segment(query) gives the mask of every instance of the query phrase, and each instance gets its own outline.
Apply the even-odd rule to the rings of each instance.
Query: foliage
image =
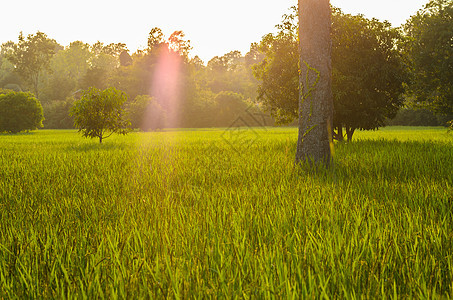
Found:
[[[386,119],[394,116],[402,103],[403,82],[406,76],[402,58],[398,48],[398,41],[401,37],[399,32],[395,29],[391,28],[389,22],[380,22],[374,19],[369,20],[360,15],[356,16],[344,14],[339,9],[334,9],[332,17],[332,67],[333,71],[332,80],[332,87],[334,99],[334,126],[337,130],[336,138],[343,139],[342,128],[346,127],[351,139],[355,129],[371,130],[383,126]],[[260,80],[258,100],[263,103],[279,123],[288,123],[297,117],[298,107],[298,90],[299,86],[297,25],[295,14],[284,16],[282,24],[278,25],[279,33],[266,35],[260,43],[260,50],[267,55],[262,63],[254,67],[256,77]]]
[[[412,74],[409,91],[414,103],[420,106],[428,107],[438,112],[443,113],[453,114],[453,13],[453,1],[449,0],[432,0],[422,9],[412,16],[404,26],[404,29],[408,37],[407,48],[407,52]]]
[[[34,94],[39,98],[39,91],[38,87],[40,76],[42,71],[49,70],[50,61],[55,52],[57,44],[54,40],[48,38],[46,34],[38,31],[36,34],[29,34],[26,39],[21,32],[18,38],[18,43],[13,43],[11,42],[4,44],[7,59],[13,64],[17,73],[29,83]]]
[[[115,133],[120,134],[127,134],[128,132],[127,127],[128,123],[124,118],[124,112],[123,107],[127,100],[127,96],[122,92],[113,88],[109,88],[102,91],[95,88],[91,88],[83,92],[83,97],[75,102],[70,115],[74,117],[74,125],[82,133],[84,137],[99,138],[99,142]]]
[[[252,73],[251,66],[262,59],[262,55],[257,49],[257,45],[252,45],[249,53],[243,55],[238,51],[233,51],[214,58],[206,65],[199,57],[189,58],[191,48],[190,41],[185,38],[184,31],[175,31],[166,37],[161,29],[156,27],[151,30],[148,39],[148,48],[129,55],[126,45],[121,43],[113,44],[105,44],[98,42],[91,45],[76,40],[65,47],[54,44],[54,53],[50,58],[49,64],[40,71],[37,83],[40,101],[44,107],[46,116],[45,127],[68,127],[69,115],[64,116],[68,103],[66,99],[77,98],[81,91],[94,87],[101,90],[111,87],[121,90],[131,99],[135,99],[139,96],[147,96],[154,97],[154,114],[162,115],[157,127],[169,125],[180,127],[194,127],[217,126],[226,122],[218,122],[213,116],[216,110],[215,95],[225,92],[239,93],[244,100],[255,100],[257,82]],[[16,44],[11,41],[2,45],[0,56],[0,87],[21,91],[26,86],[15,70],[15,65],[5,58],[12,52]],[[156,94],[161,87],[159,82],[165,75],[161,64],[171,57],[176,62],[173,77],[177,77],[172,88],[178,91],[179,99],[170,106]],[[170,123],[168,116],[173,116]],[[133,127],[140,126],[136,122]]]
[[[259,64],[253,66],[254,74],[259,81],[257,101],[261,102],[276,120],[278,124],[289,123],[298,116],[299,82],[299,63],[298,27],[295,15],[284,15],[283,23],[276,26],[279,30],[278,35],[270,34],[264,36],[257,49],[266,56]]]
[[[43,115],[43,109],[39,101],[30,93],[7,91],[0,91],[0,132],[16,133],[27,130],[33,130],[42,127]]]
[[[232,92],[221,92],[216,95],[214,100],[215,104],[213,117],[214,115],[216,126],[228,126],[232,125],[239,116],[244,113],[248,106],[244,100],[242,95]]]
[[[166,124],[166,111],[161,107],[157,101],[148,95],[139,95],[131,102],[127,104],[126,110],[131,124],[131,128],[138,128],[145,131],[160,129],[164,128]]]
[[[389,22],[381,22],[375,19],[369,20],[361,16],[344,15],[339,10],[335,15],[332,26],[334,40],[333,61],[333,83],[335,110],[334,125],[341,133],[341,127],[345,127],[350,140],[355,129],[368,130],[373,130],[385,125],[386,119],[394,117],[403,103],[402,95],[404,91],[403,83],[406,79],[406,71],[398,43],[403,39],[400,33],[397,29],[392,28]],[[342,135],[337,137],[342,140]]]
[[[148,299],[187,298],[316,299],[387,298],[440,299],[452,296],[453,268],[452,210],[453,136],[440,129],[425,128],[411,129],[386,128],[373,133],[359,132],[357,141],[336,146],[335,167],[315,173],[295,171],[293,162],[297,132],[293,127],[242,131],[207,130],[172,132],[132,133],[123,138],[113,137],[109,144],[102,146],[78,139],[73,131],[40,131],[32,136],[3,136],[0,140],[0,161],[5,162],[0,169],[0,298],[6,299],[95,298]]]
[[[0,54],[0,88],[9,89],[13,89],[16,91],[22,91],[21,86],[22,80],[18,74],[14,70],[14,66],[6,57],[6,51],[7,47],[3,45]],[[3,50],[5,47],[5,51]]]
[[[72,107],[74,103],[74,98],[69,98],[64,101],[54,101],[50,103],[43,106],[44,115],[45,119],[43,122],[44,128],[49,129],[70,129],[74,128],[74,118],[70,114]]]
[[[447,126],[447,121],[453,118],[453,115],[447,116],[439,114],[436,114],[430,110],[425,109],[403,108],[398,111],[395,118],[386,121],[386,125],[393,126]]]
[[[50,64],[50,68],[51,72],[43,75],[41,98],[43,103],[47,104],[53,101],[61,101],[71,96],[76,91],[82,88],[83,80],[90,66],[89,61],[92,56],[89,45],[79,41],[73,42],[67,47],[58,51],[52,58]]]

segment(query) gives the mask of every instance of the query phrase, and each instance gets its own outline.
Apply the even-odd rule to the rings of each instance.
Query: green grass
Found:
[[[101,146],[94,140],[84,139],[74,131],[41,131],[20,135],[0,135],[0,298],[123,298],[346,298],[453,298],[453,135],[440,128],[393,128],[373,132],[358,132],[353,143],[336,145],[333,167],[316,172],[293,166],[297,133],[293,128],[260,129],[232,131],[224,130],[175,131],[133,134],[109,138]]]

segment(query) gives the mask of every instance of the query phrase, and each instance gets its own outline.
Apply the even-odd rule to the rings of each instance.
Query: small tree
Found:
[[[82,98],[74,103],[71,114],[74,118],[74,124],[85,137],[95,138],[99,138],[99,142],[115,133],[120,134],[126,134],[129,132],[128,127],[128,123],[124,118],[124,113],[123,106],[127,100],[127,96],[122,92],[114,88],[109,88],[102,91],[95,88],[91,88],[83,92]]]
[[[33,130],[42,126],[43,116],[43,109],[40,102],[30,93],[6,91],[0,91],[0,132],[18,133],[25,130]]]

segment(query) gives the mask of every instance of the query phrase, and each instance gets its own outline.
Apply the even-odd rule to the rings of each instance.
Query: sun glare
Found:
[[[180,85],[181,57],[165,49],[164,48],[158,58],[158,62],[152,78],[151,93],[156,103],[166,111],[166,118],[164,126],[166,128],[173,128],[178,126],[179,122],[179,110],[181,94]],[[149,105],[145,118],[145,122],[149,122],[152,121],[153,115],[153,109]]]

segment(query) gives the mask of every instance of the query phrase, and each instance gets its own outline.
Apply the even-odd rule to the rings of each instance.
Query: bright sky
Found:
[[[133,53],[138,48],[145,48],[150,28],[161,27],[167,36],[176,30],[183,30],[193,46],[192,56],[198,55],[207,63],[213,56],[222,55],[233,50],[239,50],[245,54],[252,42],[258,42],[263,35],[274,31],[274,26],[281,21],[281,16],[288,12],[289,7],[297,4],[296,0],[184,0],[128,0],[124,1],[110,0],[71,0],[67,1],[57,0],[6,0],[1,3],[0,32],[0,43],[12,40],[16,42],[21,30],[26,35],[40,30],[64,46],[73,41],[80,40],[91,44],[99,40],[105,43],[124,42]],[[389,20],[394,26],[398,26],[426,4],[429,0],[331,0],[332,5],[342,8],[343,12],[355,14],[361,13],[370,18],[375,17],[381,20]]]

